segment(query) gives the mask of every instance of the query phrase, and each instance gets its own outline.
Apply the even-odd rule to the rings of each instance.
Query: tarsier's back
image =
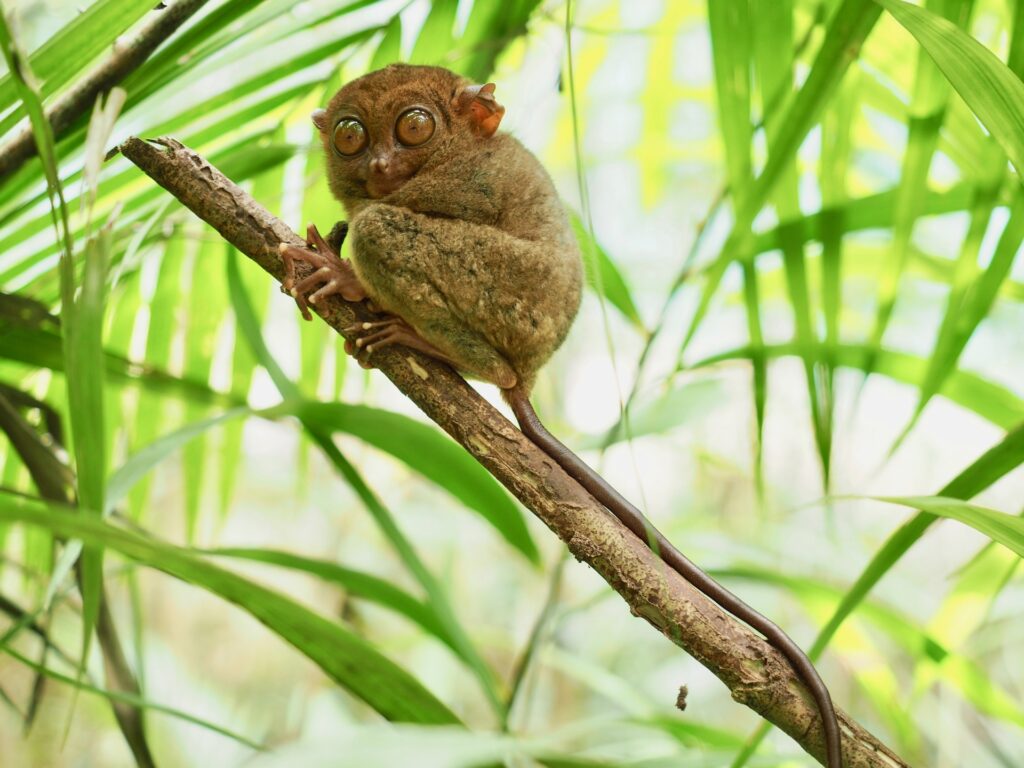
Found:
[[[516,385],[529,389],[536,373],[565,338],[579,305],[582,279],[579,253],[562,205],[549,176],[533,155],[512,136],[495,132],[503,110],[492,97],[493,86],[472,86],[465,79],[441,68],[393,65],[353,81],[340,90],[318,121],[327,154],[330,186],[349,214],[353,265],[370,298],[382,308],[400,316],[463,371],[506,388]]]

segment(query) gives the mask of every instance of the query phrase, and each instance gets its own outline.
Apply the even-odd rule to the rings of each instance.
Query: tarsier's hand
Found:
[[[292,295],[306,320],[312,319],[309,307],[322,297],[336,294],[349,301],[364,301],[368,296],[349,262],[337,256],[348,227],[343,223],[335,226],[330,235],[331,244],[327,243],[313,224],[307,228],[307,249],[281,244],[280,251],[286,272],[281,291]],[[445,362],[452,363],[451,359],[424,339],[398,315],[384,314],[374,320],[358,322],[344,330],[355,339],[346,339],[345,351],[356,359],[363,368],[372,368],[369,357],[377,349],[396,344],[408,346]],[[311,266],[314,271],[296,282],[296,262],[302,262]],[[368,302],[368,307],[372,312],[378,309]]]
[[[336,252],[324,241],[314,224],[307,228],[307,248],[300,248],[282,243],[279,249],[285,266],[286,276],[282,284],[282,292],[292,295],[306,320],[312,320],[309,304],[316,304],[320,298],[336,294],[349,301],[361,301],[367,298],[367,294],[349,262],[340,258]],[[296,262],[303,262],[312,267],[314,271],[297,282]],[[340,239],[345,238],[342,231]]]

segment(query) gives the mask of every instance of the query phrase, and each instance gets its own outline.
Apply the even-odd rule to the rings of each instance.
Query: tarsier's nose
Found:
[[[389,167],[389,163],[386,156],[376,156],[371,159],[370,164],[370,168],[371,172],[379,173],[383,174],[387,172]]]

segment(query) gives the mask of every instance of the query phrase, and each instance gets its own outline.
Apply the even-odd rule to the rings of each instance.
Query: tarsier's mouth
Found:
[[[365,188],[368,197],[375,199],[379,199],[388,195],[396,191],[408,181],[408,177],[370,177],[365,184]]]

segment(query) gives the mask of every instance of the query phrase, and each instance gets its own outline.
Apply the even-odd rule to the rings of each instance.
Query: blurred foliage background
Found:
[[[1024,584],[1017,564],[1024,551],[1024,261],[1018,258],[1024,227],[1024,3],[1014,0],[581,0],[571,5],[540,0],[211,0],[122,84],[127,98],[80,120],[46,152],[0,180],[0,699],[0,751],[7,766],[133,765],[151,752],[159,766],[808,765],[809,759],[787,737],[770,733],[705,670],[635,618],[593,572],[566,559],[563,546],[376,374],[348,364],[337,337],[320,323],[306,324],[273,283],[119,156],[101,164],[104,151],[127,135],[172,135],[198,151],[296,229],[338,220],[308,116],[346,80],[391,61],[436,63],[497,84],[509,129],[546,162],[574,218],[592,283],[573,334],[542,376],[535,400],[549,426],[596,465],[685,551],[813,650],[836,701],[915,766],[1024,765]],[[155,12],[152,0],[4,0],[4,57],[30,66],[0,79],[0,148]],[[114,720],[110,696],[142,708],[146,735]],[[672,708],[680,684],[690,688],[686,713]]]

